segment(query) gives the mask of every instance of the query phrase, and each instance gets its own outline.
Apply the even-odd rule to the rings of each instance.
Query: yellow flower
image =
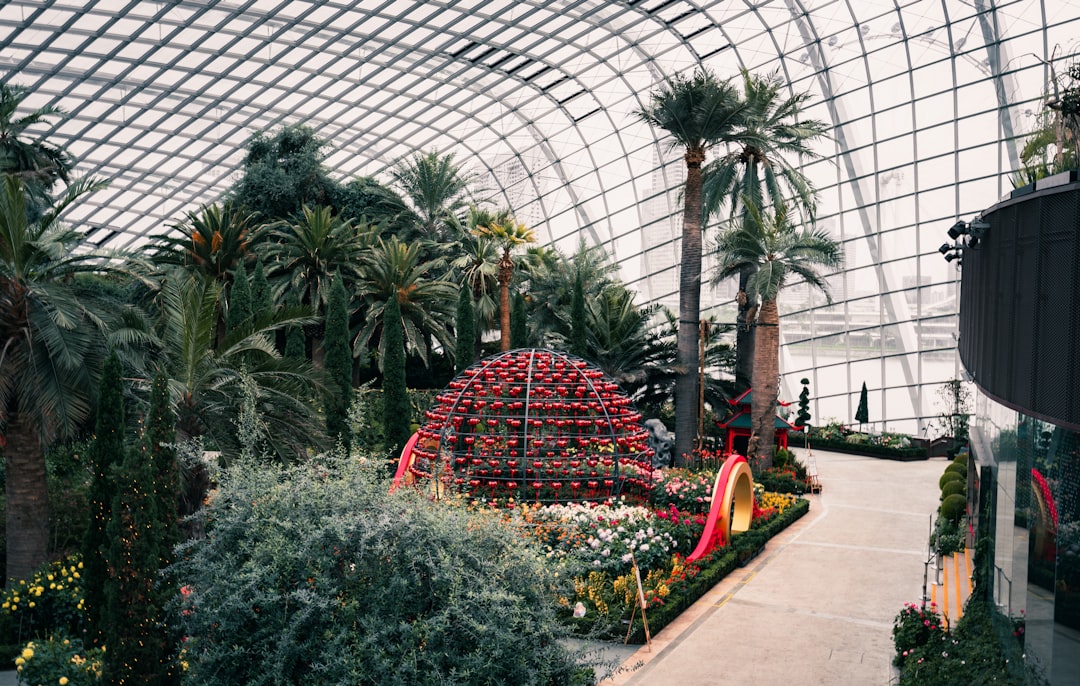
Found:
[[[24,648],[21,655],[24,660],[30,660],[34,656],[34,652],[31,646],[27,646],[29,647]]]
[[[34,608],[35,606],[35,602],[31,601],[28,605],[29,608]]]
[[[67,677],[63,676],[59,678],[58,682],[61,686],[65,686],[67,685],[69,681]]]
[[[20,656],[15,659],[15,664],[20,667],[24,664],[25,664],[25,660],[24,658]]]

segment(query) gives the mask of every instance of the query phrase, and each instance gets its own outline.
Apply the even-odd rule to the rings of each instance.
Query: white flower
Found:
[[[645,543],[640,546],[639,550],[642,552],[647,552],[649,549],[649,544]]]

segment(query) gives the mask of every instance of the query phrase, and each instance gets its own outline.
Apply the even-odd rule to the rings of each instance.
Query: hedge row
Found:
[[[839,441],[812,439],[811,448],[835,452],[854,454],[904,461],[924,460],[928,458],[927,448],[921,447],[898,448],[862,443],[851,443],[844,441]]]

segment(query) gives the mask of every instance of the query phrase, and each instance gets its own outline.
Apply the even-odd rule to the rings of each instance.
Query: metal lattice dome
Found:
[[[545,349],[518,349],[489,357],[471,366],[451,382],[427,413],[413,449],[411,472],[420,478],[436,476],[450,488],[478,498],[544,502],[597,501],[624,494],[645,496],[651,485],[651,451],[647,446],[648,435],[630,398],[596,366],[574,355]]]

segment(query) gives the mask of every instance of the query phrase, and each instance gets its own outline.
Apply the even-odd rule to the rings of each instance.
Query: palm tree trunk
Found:
[[[751,412],[752,433],[748,448],[748,459],[761,470],[771,468],[773,463],[773,447],[775,436],[775,422],[776,406],[779,390],[779,327],[777,303],[775,299],[761,301],[755,338],[753,385]]]
[[[755,331],[752,314],[757,305],[753,297],[747,294],[745,290],[749,279],[756,270],[752,269],[743,269],[739,275],[739,292],[736,330],[735,392],[741,393],[752,386],[753,380]]]
[[[510,325],[510,306],[509,285],[512,279],[514,266],[507,248],[499,262],[498,281],[500,288],[500,352],[509,351],[511,346]]]
[[[35,426],[17,412],[8,416],[7,445],[5,450],[6,482],[6,528],[7,546],[6,579],[29,579],[34,569],[47,560],[49,511],[47,493],[47,479],[44,452]]]
[[[685,467],[696,440],[698,391],[698,341],[700,306],[702,249],[702,230],[701,165],[704,160],[704,149],[688,149],[685,155],[687,174],[684,196],[684,211],[681,250],[679,321],[677,341],[678,360],[675,390],[675,465]]]

